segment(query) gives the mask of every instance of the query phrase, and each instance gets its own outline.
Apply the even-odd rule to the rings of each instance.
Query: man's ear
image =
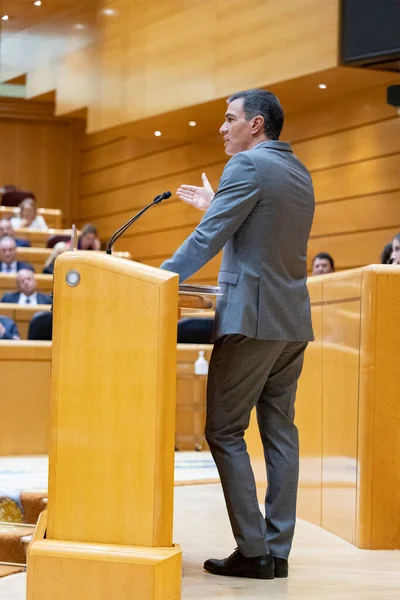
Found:
[[[264,129],[264,117],[260,116],[257,116],[253,118],[252,123],[252,133],[255,134],[259,133],[260,131]]]

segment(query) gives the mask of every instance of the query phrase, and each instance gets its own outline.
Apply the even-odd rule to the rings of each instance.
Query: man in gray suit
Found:
[[[224,137],[226,154],[233,156],[226,165],[215,195],[203,173],[204,188],[182,185],[177,194],[185,201],[206,211],[199,225],[170,259],[163,263],[162,268],[178,273],[183,282],[223,249],[223,257],[218,280],[223,292],[217,303],[214,332],[215,343],[210,363],[207,394],[206,438],[219,471],[231,524],[238,548],[224,560],[209,559],[203,567],[214,574],[265,579],[287,576],[289,557],[295,525],[299,459],[298,434],[294,421],[294,407],[297,384],[302,368],[305,348],[313,338],[308,291],[306,285],[306,252],[314,211],[314,195],[310,174],[293,153],[289,143],[278,141],[284,117],[279,101],[272,93],[261,90],[247,90],[233,95],[228,101],[228,108],[220,132]],[[265,506],[265,520],[259,508],[254,477],[243,437],[255,405],[267,465],[268,485]]]

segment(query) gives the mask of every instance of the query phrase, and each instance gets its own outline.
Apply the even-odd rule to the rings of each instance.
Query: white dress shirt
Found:
[[[2,262],[1,267],[1,271],[4,273],[17,273],[17,261],[14,261],[8,265],[4,262]],[[10,268],[10,269],[8,268],[9,266]]]
[[[32,222],[28,228],[32,230],[47,231],[48,227],[42,215],[37,215]],[[10,219],[12,227],[15,229],[16,228],[21,228],[22,226],[22,220],[18,215],[17,217],[13,217]]]
[[[37,294],[35,293],[29,296],[27,296],[23,293],[21,291],[20,296],[18,303],[20,305],[37,305]],[[30,299],[29,300],[29,301],[26,300]]]

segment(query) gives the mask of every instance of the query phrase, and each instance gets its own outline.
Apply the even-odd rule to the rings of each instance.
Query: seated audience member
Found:
[[[34,272],[34,269],[32,265],[26,262],[22,261],[17,261],[16,244],[15,239],[11,237],[7,236],[0,239],[0,272],[7,273],[16,273],[22,269],[28,269]]]
[[[394,238],[392,242],[391,264],[400,265],[400,231]]]
[[[31,245],[29,241],[21,239],[15,237],[13,228],[9,219],[3,218],[0,221],[0,239],[5,236],[14,238],[16,242],[17,247],[30,247]]]
[[[314,257],[312,264],[312,275],[318,275],[332,273],[335,271],[334,261],[332,257],[327,253],[321,252]]]
[[[78,249],[83,250],[100,250],[101,246],[100,241],[98,238],[98,232],[96,226],[89,224],[85,224],[82,229],[78,241]]]
[[[43,217],[43,216],[37,214],[37,209],[35,200],[31,197],[26,198],[19,204],[20,212],[19,216],[11,218],[11,223],[14,228],[18,228],[23,227],[35,230],[43,231],[47,231],[48,227]]]
[[[0,316],[0,340],[19,340],[20,338],[19,332],[16,324],[11,318],[4,316]]]
[[[381,254],[381,264],[392,264],[393,261],[392,256],[392,251],[393,253],[392,247],[392,243],[390,242],[384,246],[383,250]]]
[[[39,312],[34,315],[30,322],[28,332],[28,340],[52,341],[52,312],[48,311]]]
[[[43,270],[43,274],[47,274],[54,275],[54,264],[57,257],[62,253],[70,249],[69,243],[65,242],[58,242],[54,247],[52,252],[45,263]]]
[[[9,293],[5,293],[1,299],[1,302],[8,303],[13,303],[23,305],[52,304],[50,296],[36,291],[37,285],[34,274],[31,270],[22,269],[18,271],[16,278],[17,288],[18,291]]]

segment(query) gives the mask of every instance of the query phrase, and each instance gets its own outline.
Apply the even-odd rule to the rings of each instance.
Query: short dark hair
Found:
[[[272,140],[278,140],[283,127],[284,119],[284,113],[278,98],[272,93],[268,91],[260,89],[251,89],[244,91],[238,92],[229,97],[227,101],[229,103],[239,99],[243,99],[243,109],[248,121],[257,116],[262,116],[264,119],[264,131],[266,136]]]
[[[312,262],[313,265],[316,259],[328,260],[330,263],[332,271],[336,270],[335,269],[334,261],[331,255],[327,253],[324,252],[318,253],[314,258]]]

